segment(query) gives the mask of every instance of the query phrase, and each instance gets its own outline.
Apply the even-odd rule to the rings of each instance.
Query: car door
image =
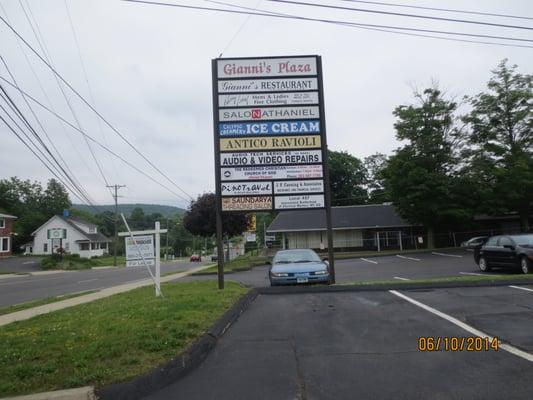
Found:
[[[498,249],[499,251],[498,243],[499,237],[495,236],[488,239],[488,241],[482,247],[480,250],[480,256],[484,257],[489,265],[499,265],[498,256]]]
[[[498,257],[500,265],[510,266],[514,266],[517,264],[516,249],[516,243],[510,238],[506,236],[501,236],[498,242]]]

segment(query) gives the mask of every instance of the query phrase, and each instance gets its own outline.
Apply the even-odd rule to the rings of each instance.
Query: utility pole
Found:
[[[169,219],[167,216],[166,225],[167,231],[166,235],[166,239],[165,256],[165,261],[169,260],[168,259],[168,244],[169,228]]]
[[[117,266],[117,259],[118,237],[118,196],[118,190],[122,188],[126,187],[126,185],[118,185],[114,184],[116,185],[107,185],[108,188],[113,188],[114,192],[113,196],[115,201],[115,207],[114,230],[114,266]]]

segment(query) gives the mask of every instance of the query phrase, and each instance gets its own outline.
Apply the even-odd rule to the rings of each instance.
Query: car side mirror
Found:
[[[328,266],[329,266],[329,262],[328,259],[324,259],[323,262]]]
[[[504,245],[503,247],[511,250],[515,250],[515,246],[511,245]]]

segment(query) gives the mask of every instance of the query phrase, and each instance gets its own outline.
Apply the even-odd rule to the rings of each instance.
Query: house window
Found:
[[[96,228],[95,227],[91,227],[90,229],[89,227],[89,233],[96,233]]]
[[[43,251],[44,253],[48,253],[48,243],[44,243],[43,246]]]
[[[91,250],[90,249],[90,243],[80,243],[80,250],[85,251]]]
[[[69,246],[69,242],[65,242],[64,246],[64,250],[68,252],[70,250]]]
[[[10,237],[3,237],[1,238],[0,239],[0,252],[8,252],[10,251],[9,242]]]
[[[5,220],[6,219],[2,218],[0,220],[0,228],[5,228]]]

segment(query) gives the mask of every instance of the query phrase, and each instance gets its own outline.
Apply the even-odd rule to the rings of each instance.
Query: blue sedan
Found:
[[[269,273],[271,286],[306,283],[330,283],[330,279],[329,266],[327,261],[322,261],[318,255],[313,250],[307,249],[295,249],[293,250],[286,250],[278,251],[274,257]]]

